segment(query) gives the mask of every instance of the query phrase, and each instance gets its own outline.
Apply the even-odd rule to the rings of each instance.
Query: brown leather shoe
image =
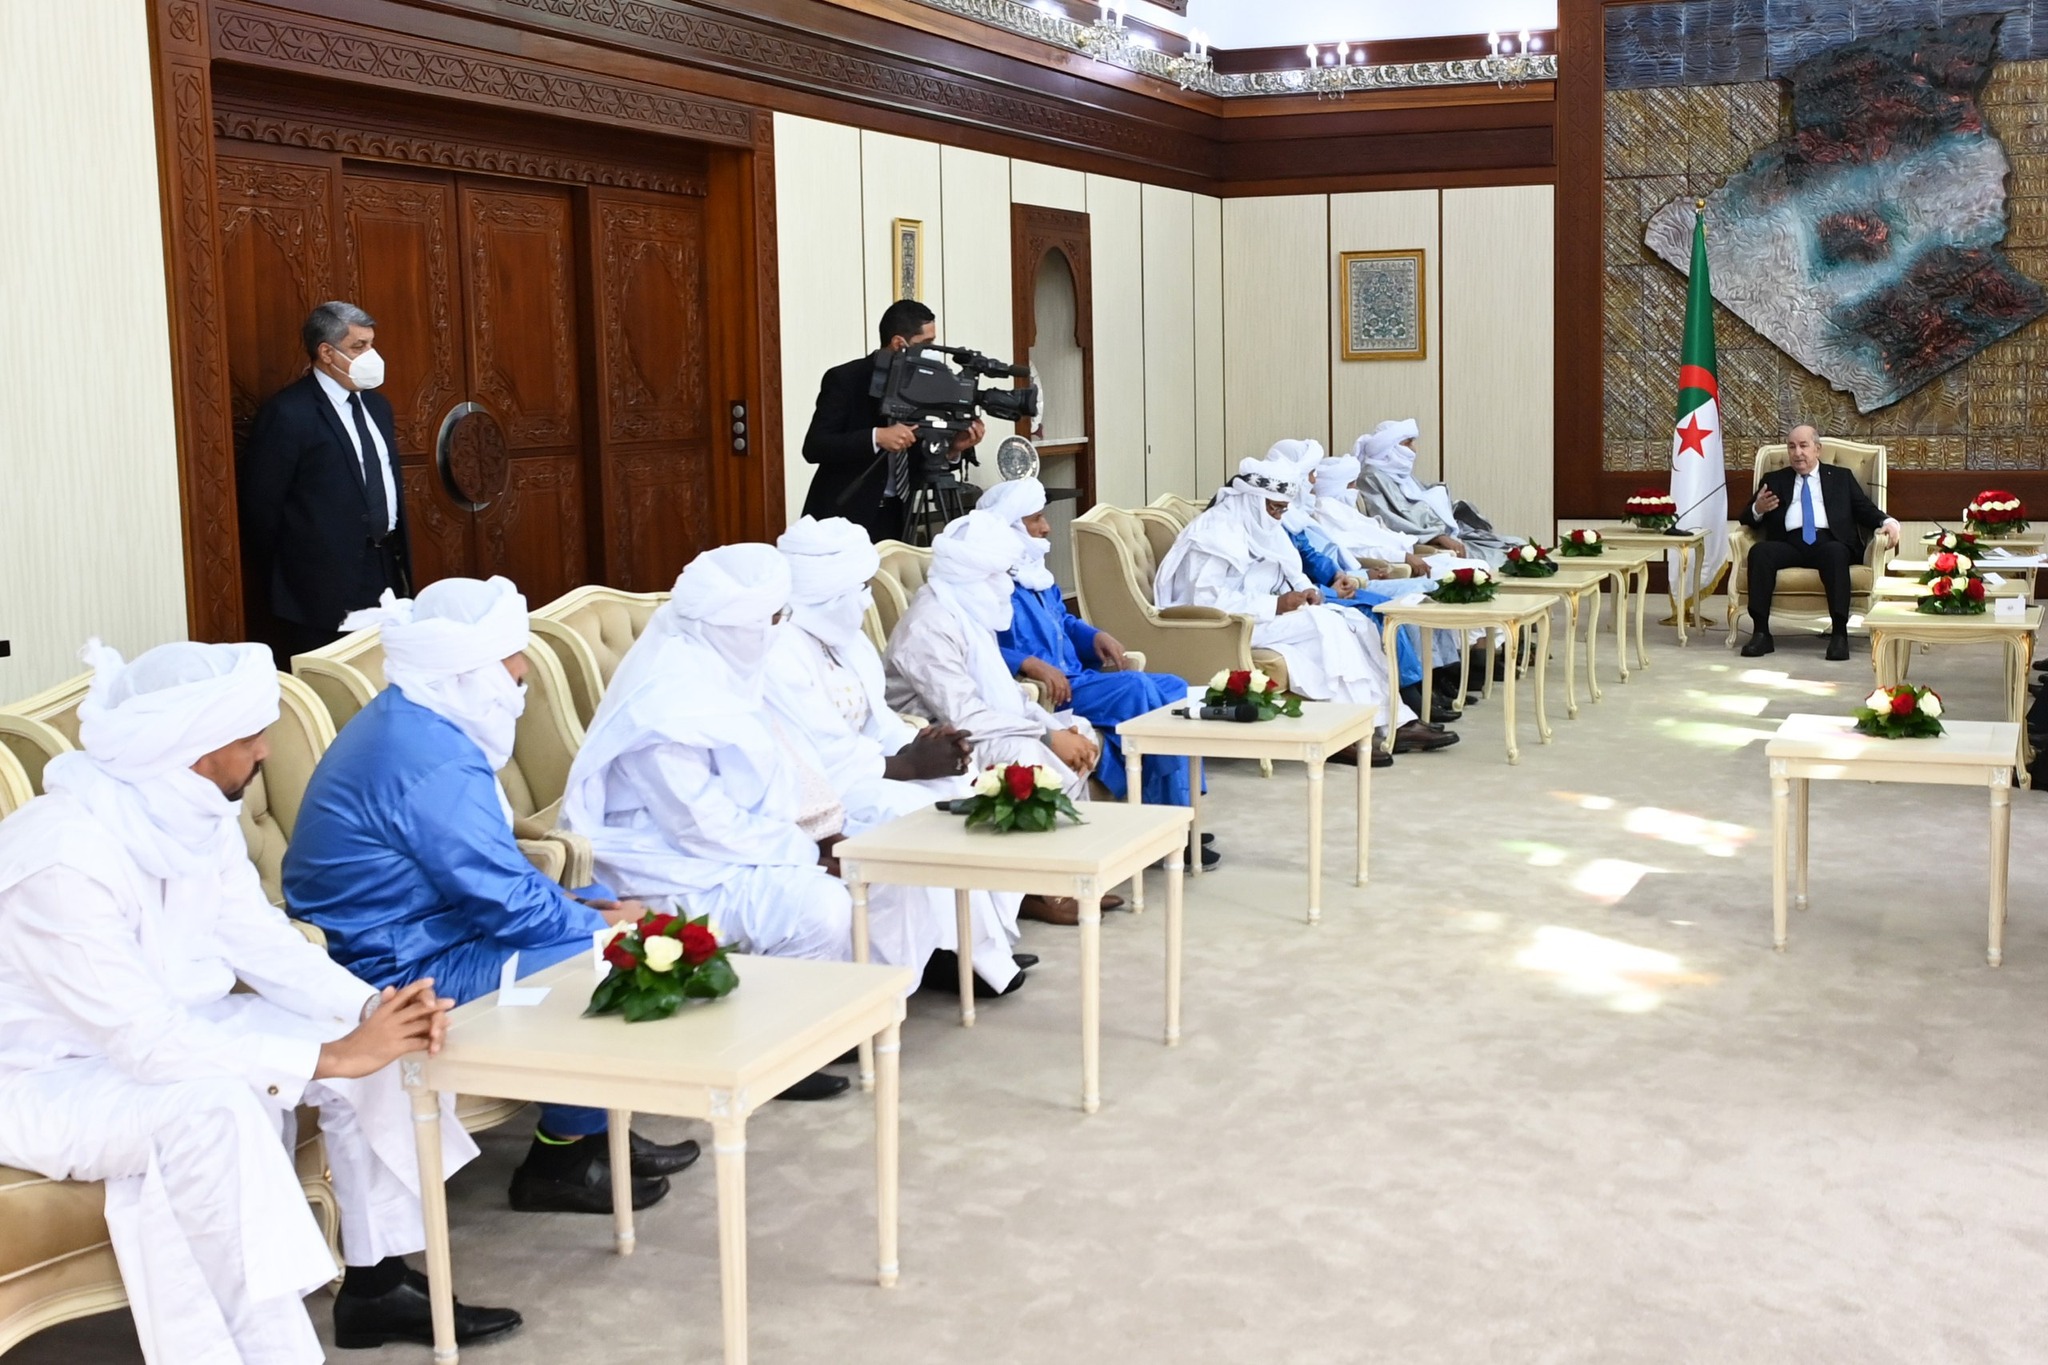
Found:
[[[1048,897],[1036,894],[1024,896],[1019,909],[1019,919],[1037,921],[1060,926],[1075,926],[1079,924],[1078,903],[1074,897]]]
[[[1394,753],[1427,752],[1451,746],[1459,742],[1459,736],[1455,732],[1435,729],[1418,720],[1402,726],[1395,733]]]
[[[1114,911],[1123,908],[1125,901],[1120,895],[1112,894],[1106,894],[1100,900],[1100,910],[1104,912]]]

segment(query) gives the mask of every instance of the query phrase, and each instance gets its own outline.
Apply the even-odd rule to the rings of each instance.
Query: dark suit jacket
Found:
[[[815,518],[844,517],[865,527],[874,541],[902,537],[903,513],[900,501],[883,498],[888,476],[887,460],[878,456],[873,439],[873,430],[883,425],[878,400],[868,395],[875,364],[871,355],[826,370],[802,450],[805,461],[817,466],[802,512]]]
[[[1851,470],[1823,462],[1817,466],[1821,497],[1830,532],[1853,548],[1854,558],[1860,560],[1867,549],[1870,535],[1885,522],[1888,514],[1870,499]],[[1796,476],[1788,466],[1765,473],[1761,486],[1776,493],[1780,506],[1760,516],[1754,512],[1754,495],[1740,515],[1742,524],[1757,528],[1766,540],[1796,539],[1799,533],[1786,531],[1786,514],[1793,501]]]
[[[361,461],[339,415],[311,371],[269,398],[258,411],[238,461],[238,490],[246,573],[255,584],[266,585],[270,608],[277,619],[318,630],[335,630],[348,611],[373,606],[387,586],[404,593],[408,583],[388,583],[385,554],[371,542],[385,528],[372,528]],[[394,486],[400,491],[396,529],[398,558],[409,584],[411,571],[407,524],[396,462],[398,449],[390,402],[375,391],[364,391],[365,407],[393,460]]]

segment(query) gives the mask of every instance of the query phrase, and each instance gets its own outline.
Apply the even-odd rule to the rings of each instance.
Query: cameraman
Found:
[[[881,426],[880,399],[870,394],[879,352],[826,370],[802,451],[805,461],[818,466],[802,512],[815,518],[844,517],[867,529],[872,540],[901,539],[904,533],[904,499],[909,492],[907,462],[896,457],[913,445],[915,428],[902,424]],[[882,350],[894,352],[933,341],[936,333],[934,312],[914,299],[897,300],[883,313],[878,330]],[[950,457],[956,464],[986,433],[979,419],[954,439]]]

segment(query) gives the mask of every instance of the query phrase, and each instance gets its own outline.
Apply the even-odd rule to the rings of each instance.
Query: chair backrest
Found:
[[[88,671],[44,691],[0,707],[0,747],[8,751],[26,773],[33,792],[42,792],[42,769],[49,759],[79,746],[78,707],[88,692],[92,675]]]
[[[1887,490],[1887,447],[1881,444],[1869,444],[1822,436],[1820,443],[1822,461],[1848,468],[1855,475],[1869,497],[1880,506],[1884,506]],[[1760,447],[1757,451],[1752,470],[1752,491],[1759,487],[1764,473],[1787,466],[1788,448],[1784,443]]]
[[[1185,528],[1185,523],[1179,520],[1171,513],[1158,508],[1149,507],[1131,510],[1146,538],[1155,564],[1162,563],[1173,544]]]
[[[292,673],[307,684],[327,707],[337,733],[384,688],[383,653],[379,631],[374,627],[348,635],[316,651],[292,657]]]
[[[266,895],[275,905],[284,905],[280,870],[313,773],[336,733],[322,699],[301,679],[280,674],[280,718],[265,731],[269,752],[260,771],[243,795],[240,823],[251,860],[256,866]]]
[[[1165,513],[1182,529],[1206,508],[1203,504],[1169,492],[1154,499],[1149,505],[1151,509]]]
[[[1131,511],[1100,504],[1075,520],[1073,526],[1077,589],[1081,617],[1121,639],[1136,635],[1153,613],[1152,589],[1158,562],[1143,522]]]
[[[10,751],[0,747],[0,818],[4,818],[28,803],[36,794],[25,769]]]
[[[578,721],[587,726],[621,660],[669,593],[630,593],[603,586],[580,587],[531,613],[532,633],[552,650],[564,676]]]
[[[584,739],[584,727],[575,710],[573,693],[551,649],[528,649],[527,702],[518,723],[512,756],[499,775],[516,820],[522,825],[529,821],[546,830],[555,826],[571,765]],[[522,837],[530,837],[529,829],[522,829]]]
[[[925,581],[931,561],[931,550],[895,540],[883,540],[876,545],[880,558],[880,568],[871,583],[878,620],[885,642]]]

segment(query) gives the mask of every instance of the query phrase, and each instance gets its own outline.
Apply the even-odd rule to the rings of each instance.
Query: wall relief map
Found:
[[[1806,368],[1852,396],[1863,414],[1890,405],[2048,311],[2048,294],[2013,266],[2001,248],[2007,234],[2007,153],[1985,123],[1978,100],[1990,75],[2002,15],[1981,15],[1856,39],[1806,60],[1789,72],[1793,121],[1791,135],[1762,149],[1707,197],[1709,256],[1715,298]],[[1644,244],[1683,274],[1689,269],[1694,203],[1679,197],[1652,214]]]

